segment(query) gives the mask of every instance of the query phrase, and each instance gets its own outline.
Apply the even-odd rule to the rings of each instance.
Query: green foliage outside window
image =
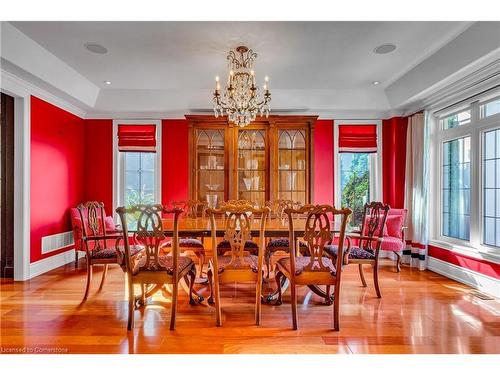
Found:
[[[350,153],[352,154],[343,153],[341,156],[341,186],[342,190],[341,197],[341,203],[342,207],[349,207],[353,212],[351,218],[350,226],[360,226],[362,221],[364,205],[369,199],[369,169],[368,160],[369,154],[365,153]]]

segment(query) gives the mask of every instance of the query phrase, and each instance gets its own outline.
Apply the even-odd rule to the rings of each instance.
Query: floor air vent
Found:
[[[56,234],[43,237],[41,243],[42,254],[48,253],[64,248],[69,247],[74,245],[73,235],[72,231],[65,232]]]

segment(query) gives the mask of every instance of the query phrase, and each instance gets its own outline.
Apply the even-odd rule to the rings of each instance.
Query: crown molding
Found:
[[[7,88],[10,83],[22,88],[26,91],[26,95],[33,95],[54,105],[80,118],[85,119],[87,115],[86,111],[64,100],[57,96],[22,78],[2,68],[0,70],[0,88]]]
[[[474,96],[491,89],[500,86],[500,59],[496,59],[488,64],[461,78],[441,88],[434,91],[422,99],[414,103],[403,111],[406,116],[424,109],[433,110],[437,110]]]

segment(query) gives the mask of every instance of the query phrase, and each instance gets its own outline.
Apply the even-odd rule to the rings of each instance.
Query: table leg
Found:
[[[282,296],[289,286],[289,282],[287,278],[283,277],[282,276],[281,284],[277,289],[268,295],[264,297],[263,298],[263,302],[266,303],[275,302],[278,298],[278,292],[279,294],[278,288],[282,288],[281,289]]]

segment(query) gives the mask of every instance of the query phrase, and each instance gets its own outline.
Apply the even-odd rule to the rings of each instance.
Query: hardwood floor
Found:
[[[322,300],[305,287],[299,289],[299,331],[291,330],[291,312],[288,290],[281,306],[263,305],[262,326],[254,326],[253,289],[250,285],[227,285],[222,287],[223,327],[215,327],[215,310],[205,302],[190,307],[186,294],[181,291],[175,331],[169,331],[170,306],[168,295],[156,294],[153,299],[154,304],[135,311],[136,327],[132,333],[126,333],[127,307],[124,275],[120,268],[112,266],[102,292],[97,291],[101,273],[96,269],[88,300],[80,306],[85,284],[84,264],[77,270],[70,264],[25,282],[3,282],[0,286],[0,347],[2,353],[25,351],[48,353],[334,353],[500,353],[500,304],[498,300],[482,300],[470,294],[470,288],[429,271],[420,272],[406,267],[398,275],[390,262],[381,267],[382,300],[377,298],[373,286],[371,270],[367,267],[368,288],[362,288],[356,267],[347,267],[343,276],[340,333],[332,330],[332,307],[323,305]],[[198,285],[199,292],[208,295],[208,289]]]

